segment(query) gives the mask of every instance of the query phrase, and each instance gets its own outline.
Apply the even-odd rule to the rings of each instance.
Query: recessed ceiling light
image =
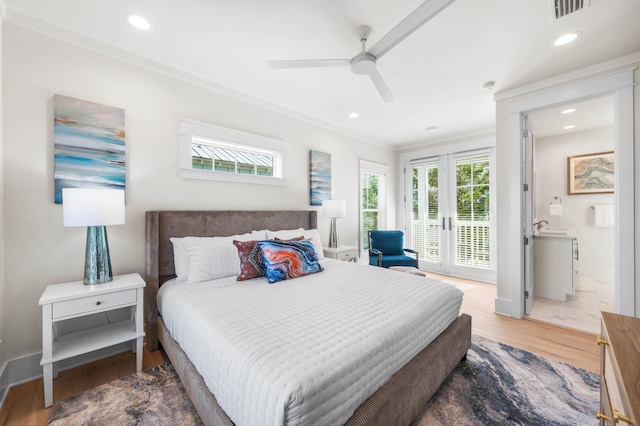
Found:
[[[129,24],[138,29],[146,31],[151,29],[151,25],[147,19],[140,15],[133,13],[125,13],[125,18]]]
[[[571,108],[561,111],[562,114],[568,114],[576,111],[576,109],[574,108]]]
[[[355,112],[353,112],[348,115],[350,119],[351,118],[354,119],[359,117],[359,114]]]
[[[563,129],[567,130],[575,128],[575,125],[566,125],[568,126],[564,126]]]
[[[428,132],[433,132],[439,129],[439,127],[437,126],[430,126],[424,129]]]
[[[578,38],[581,34],[581,32],[571,32],[573,33],[568,33],[563,35],[557,39],[554,43],[554,45],[559,46],[567,44],[572,42]]]

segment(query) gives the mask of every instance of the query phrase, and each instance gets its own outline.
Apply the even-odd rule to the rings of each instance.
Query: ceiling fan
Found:
[[[350,59],[291,60],[271,61],[267,62],[269,68],[273,69],[296,68],[351,66],[351,70],[356,74],[369,76],[383,102],[387,103],[394,100],[393,96],[376,67],[376,62],[383,55],[456,0],[427,0],[384,36],[367,51],[365,49],[365,43],[372,29],[367,26],[361,27],[356,31],[362,44],[362,51]]]

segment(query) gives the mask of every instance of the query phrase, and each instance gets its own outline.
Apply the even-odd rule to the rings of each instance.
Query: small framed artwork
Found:
[[[331,154],[310,150],[310,206],[318,206],[322,205],[322,200],[331,200]]]
[[[614,151],[581,155],[569,156],[567,169],[568,173],[568,195],[584,194],[614,193],[614,173],[615,169],[614,156]]]

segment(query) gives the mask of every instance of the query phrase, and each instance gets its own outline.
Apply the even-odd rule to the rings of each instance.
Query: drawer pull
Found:
[[[102,302],[98,301],[97,300],[96,305],[100,305],[101,303]]]
[[[618,421],[622,421],[627,423],[630,424],[634,424],[633,420],[630,418],[622,414],[616,409],[614,409],[614,420],[617,424]]]
[[[601,413],[600,410],[597,410],[596,413],[596,418],[602,420],[610,421],[610,418],[607,416]]]
[[[599,336],[597,338],[597,344],[600,345],[604,344],[605,345],[609,345],[609,343],[608,341],[603,339]]]

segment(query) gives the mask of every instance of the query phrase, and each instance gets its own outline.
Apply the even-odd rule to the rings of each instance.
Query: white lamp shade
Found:
[[[326,219],[342,218],[346,217],[346,209],[345,200],[324,200],[322,203],[323,213],[323,217]]]
[[[62,193],[64,226],[100,226],[125,224],[125,213],[124,190],[95,188],[63,188]]]

